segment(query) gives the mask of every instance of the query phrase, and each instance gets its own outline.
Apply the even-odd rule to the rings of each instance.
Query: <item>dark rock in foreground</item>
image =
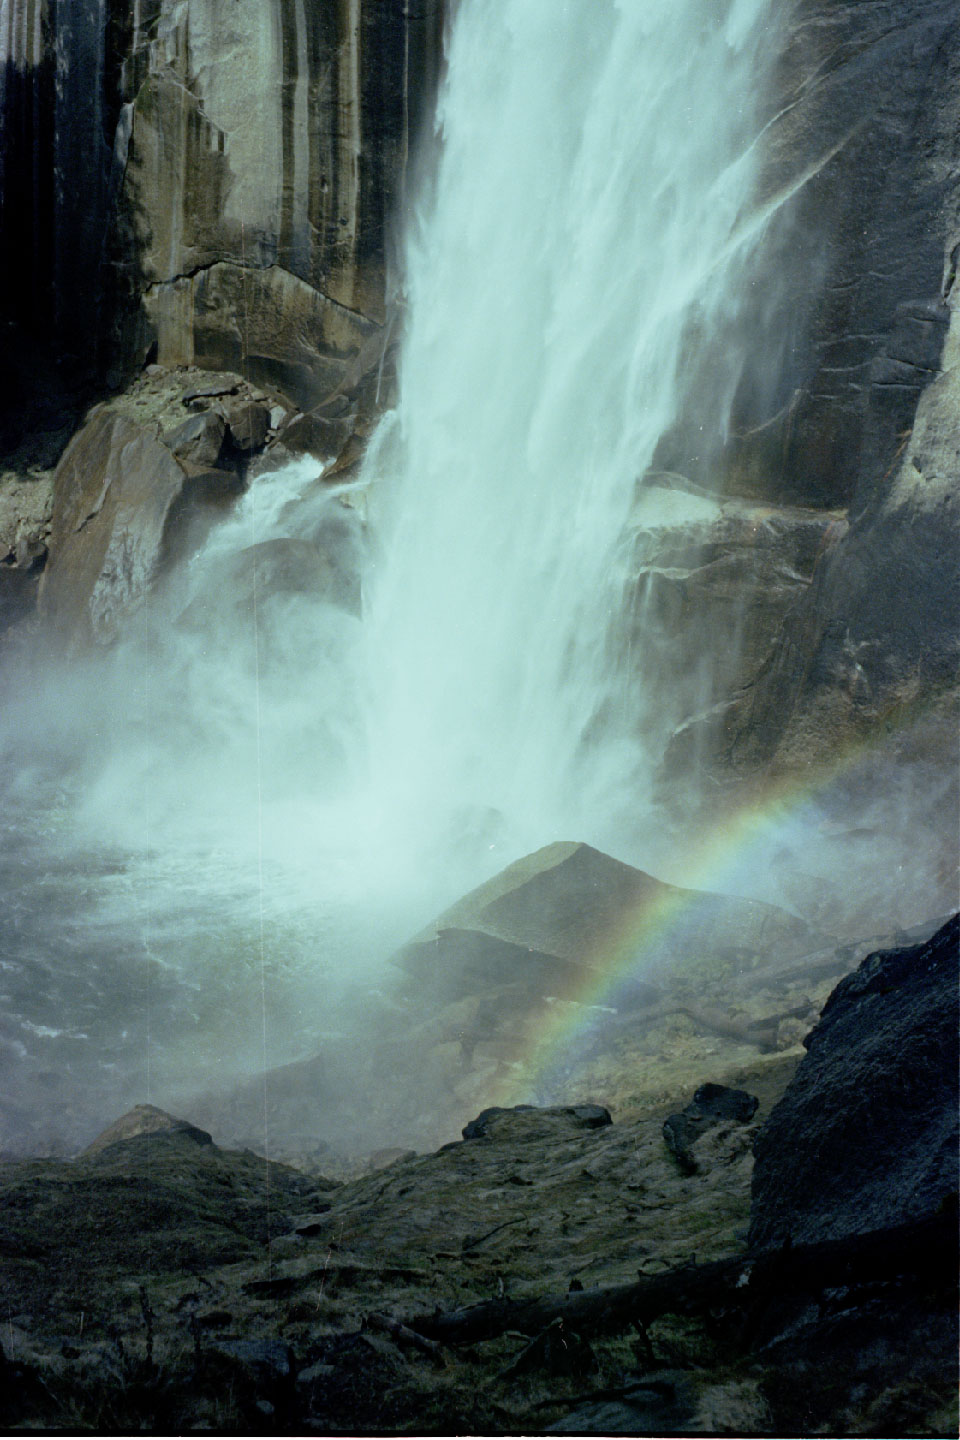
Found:
[[[530,1105],[520,1105],[508,1108],[491,1106],[465,1126],[462,1133],[464,1141],[506,1134],[516,1134],[518,1138],[535,1132],[542,1136],[545,1129],[555,1128],[558,1132],[580,1129],[600,1129],[613,1123],[610,1113],[603,1105],[586,1104],[576,1106],[543,1108]]]
[[[750,1243],[754,1249],[854,1235],[934,1214],[958,1188],[958,947],[960,920],[955,916],[924,944],[870,956],[836,988],[824,1008],[821,1021],[806,1040],[808,1053],[756,1141]]]
[[[759,1104],[758,1098],[744,1091],[708,1082],[697,1090],[691,1103],[681,1112],[669,1116],[663,1126],[664,1139],[685,1172],[693,1173],[698,1166],[691,1147],[705,1134],[723,1123],[745,1125],[753,1119]]]

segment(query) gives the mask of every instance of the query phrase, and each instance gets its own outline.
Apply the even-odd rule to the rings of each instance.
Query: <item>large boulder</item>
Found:
[[[519,860],[457,902],[401,950],[395,960],[408,977],[438,997],[451,998],[505,984],[534,995],[566,995],[608,973],[611,984],[629,955],[626,971],[634,982],[659,974],[672,965],[693,963],[721,955],[801,955],[815,948],[815,938],[804,922],[768,904],[674,888],[583,843],[557,842]]]
[[[205,388],[201,371],[168,371],[155,367],[124,394],[95,408],[67,447],[54,473],[48,561],[40,585],[39,610],[47,631],[69,647],[89,642],[108,643],[116,638],[125,618],[136,610],[175,553],[194,516],[202,509],[211,515],[241,489],[250,440],[263,445],[269,414],[259,393],[235,374]],[[225,401],[220,394],[202,394],[205,389],[232,391]],[[233,434],[234,423],[241,427],[239,441]]]
[[[936,1213],[958,1190],[958,955],[960,920],[955,916],[924,944],[870,955],[830,996],[818,1025],[806,1039],[807,1053],[788,1088],[756,1140],[749,1244],[755,1249],[835,1239],[918,1220]]]

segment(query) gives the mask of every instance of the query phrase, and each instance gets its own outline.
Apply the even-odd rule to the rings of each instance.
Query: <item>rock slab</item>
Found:
[[[832,994],[806,1044],[808,1051],[783,1097],[763,1127],[756,1141],[749,1244],[754,1250],[834,1239],[918,1220],[935,1213],[958,1189],[958,952],[960,917],[953,917],[925,944],[870,955]]]

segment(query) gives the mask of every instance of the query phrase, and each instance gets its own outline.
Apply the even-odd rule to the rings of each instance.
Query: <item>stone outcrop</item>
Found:
[[[68,446],[54,473],[49,545],[53,556],[41,579],[39,609],[47,629],[68,647],[89,642],[110,643],[146,598],[198,510],[211,512],[238,493],[251,447],[261,448],[269,433],[270,413],[264,395],[236,376],[218,376],[216,385],[199,385],[200,371],[167,372],[156,368],[123,396],[95,407]]]
[[[750,1245],[754,1250],[831,1239],[882,1229],[935,1215],[952,1198],[955,1205],[960,1173],[957,1102],[959,922],[955,916],[924,944],[870,955],[830,996],[817,1026],[804,1042],[808,1050],[787,1090],[762,1129],[756,1143]]]
[[[4,0],[0,10],[0,107],[9,144],[0,189],[2,273],[19,278],[0,301],[9,345],[2,376],[12,429],[25,422],[22,407],[36,408],[29,379],[41,377],[44,395],[54,404],[82,383],[125,376],[156,347],[161,361],[227,367],[285,390],[306,409],[385,317],[390,229],[403,206],[410,159],[436,86],[443,0],[407,5],[398,0],[340,0],[334,5],[295,0],[151,0],[139,5],[70,6],[54,0]]]
[[[455,904],[401,950],[395,960],[406,975],[438,997],[452,998],[469,990],[506,989],[531,996],[564,995],[582,985],[592,971],[602,975],[611,963],[622,964],[627,953],[635,957],[631,968],[635,982],[652,979],[693,952],[702,958],[728,951],[798,955],[815,948],[815,938],[804,923],[770,905],[677,889],[584,844],[560,842],[519,860]]]

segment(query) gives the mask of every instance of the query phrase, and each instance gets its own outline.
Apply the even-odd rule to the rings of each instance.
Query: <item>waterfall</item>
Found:
[[[622,619],[638,531],[696,502],[640,486],[660,442],[684,408],[684,348],[695,328],[701,345],[735,314],[748,245],[741,244],[756,167],[756,99],[771,46],[770,0],[624,0],[558,4],[556,0],[464,0],[456,9],[437,124],[441,151],[434,188],[411,224],[406,255],[405,329],[399,406],[384,422],[367,464],[382,555],[365,591],[370,781],[382,822],[446,846],[462,828],[486,822],[513,852],[563,836],[608,841],[629,814],[635,825],[644,808],[651,765],[640,722],[655,682]],[[739,363],[732,347],[718,350],[711,386],[719,398],[704,445],[721,438]]]
[[[772,40],[772,0],[459,0],[437,119],[435,175],[407,223],[399,402],[375,430],[359,480],[319,486],[313,461],[256,478],[236,507],[151,595],[112,654],[20,684],[11,671],[2,725],[6,840],[0,858],[12,895],[7,988],[18,1066],[12,1083],[26,1115],[52,1113],[47,1077],[58,1071],[83,1092],[90,1116],[142,1099],[165,1102],[316,1050],[346,1024],[335,999],[344,982],[375,986],[386,957],[439,909],[525,851],[555,839],[585,840],[632,861],[646,860],[656,715],[665,708],[636,593],[637,553],[658,527],[712,512],[709,498],[649,482],[660,441],[694,409],[704,455],[720,445],[741,366],[730,336],[749,266],[758,105]],[[709,405],[689,357],[710,352]],[[81,1113],[50,1134],[69,1145],[86,1123]],[[257,588],[272,566],[288,580],[273,593]],[[326,576],[315,594],[303,576]]]

